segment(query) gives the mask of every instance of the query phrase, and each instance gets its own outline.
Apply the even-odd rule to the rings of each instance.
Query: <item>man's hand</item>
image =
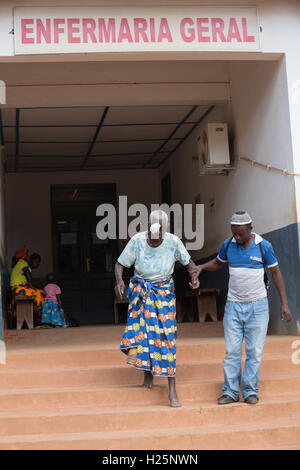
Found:
[[[123,281],[124,280],[120,280],[115,286],[115,292],[116,296],[120,301],[123,297],[125,289],[125,285]]]
[[[286,320],[287,323],[291,322],[292,318],[292,316],[288,306],[286,305],[282,305],[281,308],[281,320]]]
[[[202,265],[197,265],[197,272],[196,270],[197,274],[198,278],[201,273],[203,269],[202,266]]]

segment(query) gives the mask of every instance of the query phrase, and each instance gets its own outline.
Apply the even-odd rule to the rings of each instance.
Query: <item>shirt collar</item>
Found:
[[[256,245],[257,245],[262,242],[263,238],[260,235],[253,232],[252,233],[254,236],[255,234],[255,240],[254,240]],[[235,243],[236,243],[236,241],[234,237],[233,236],[232,242]]]

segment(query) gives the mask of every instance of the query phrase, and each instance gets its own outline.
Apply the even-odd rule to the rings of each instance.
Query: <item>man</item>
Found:
[[[266,337],[269,318],[269,311],[266,286],[264,280],[264,265],[270,269],[274,283],[279,294],[281,302],[281,319],[290,322],[292,318],[288,305],[284,282],[271,244],[259,235],[252,232],[252,221],[247,211],[233,213],[231,220],[232,237],[225,240],[217,257],[207,263],[198,266],[199,275],[203,270],[214,271],[220,269],[228,262],[230,279],[228,293],[223,322],[226,347],[226,354],[223,361],[224,377],[223,394],[218,400],[218,405],[227,404],[239,401],[240,389],[240,382],[244,401],[249,404],[256,404],[259,400],[257,387],[264,345]],[[245,341],[246,361],[242,377],[241,367],[242,347],[243,337]]]
[[[122,277],[124,267],[135,266],[135,274],[131,279],[128,291],[129,306],[127,323],[120,348],[127,356],[127,363],[139,369],[144,371],[144,386],[151,389],[153,385],[153,376],[168,377],[170,406],[175,407],[182,406],[178,400],[175,386],[176,366],[176,336],[177,330],[174,282],[172,278],[175,262],[178,261],[187,268],[191,278],[190,287],[194,289],[199,287],[197,268],[180,239],[176,236],[166,231],[168,223],[168,215],[161,210],[150,213],[150,227],[148,231],[135,234],[130,240],[119,257],[115,267],[116,284],[115,289],[116,296],[120,299],[124,293],[125,287]]]

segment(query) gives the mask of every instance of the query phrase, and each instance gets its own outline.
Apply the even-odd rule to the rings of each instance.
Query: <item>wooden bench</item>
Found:
[[[196,298],[197,306],[198,322],[205,321],[207,315],[208,313],[213,321],[217,321],[217,316],[216,297],[220,292],[220,290],[216,288],[208,288],[206,289],[202,289],[192,290],[176,294],[176,301],[177,321],[181,323],[186,314],[187,314],[189,321],[193,321],[193,304]]]
[[[16,311],[16,327],[18,331],[22,328],[24,321],[27,323],[28,328],[34,328],[33,313],[33,301],[34,297],[29,296],[17,295],[16,297],[15,295]]]

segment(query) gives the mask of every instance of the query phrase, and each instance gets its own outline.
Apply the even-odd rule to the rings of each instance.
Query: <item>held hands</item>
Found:
[[[291,322],[292,318],[291,312],[290,311],[287,305],[282,305],[281,308],[281,320],[286,320],[287,323]]]
[[[120,301],[123,297],[125,289],[125,285],[123,281],[124,280],[119,280],[115,286],[115,292],[116,296]]]
[[[199,278],[198,280],[199,274],[200,274],[202,270],[201,266],[197,266],[195,270],[191,273],[191,282],[189,282],[190,287],[193,289],[198,289],[200,285]]]
[[[192,276],[190,281],[189,284],[192,289],[198,289],[200,285],[198,278],[199,277],[194,278],[196,277]]]

